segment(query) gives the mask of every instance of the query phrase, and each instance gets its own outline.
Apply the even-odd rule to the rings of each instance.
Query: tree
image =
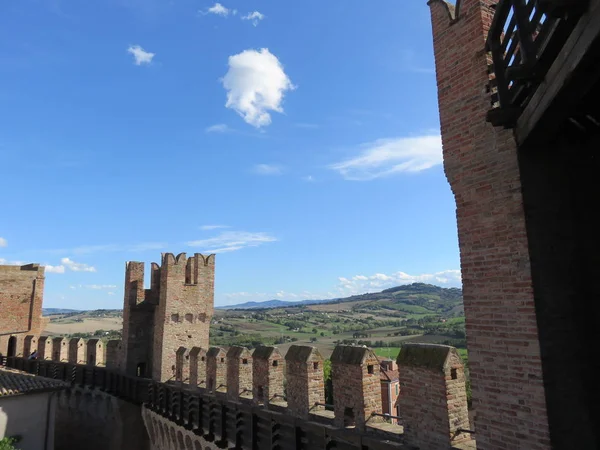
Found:
[[[322,332],[321,331],[320,336],[324,337],[326,335],[324,334],[326,333]]]
[[[317,338],[315,337],[311,337],[310,340],[311,343],[313,343],[317,341]]]

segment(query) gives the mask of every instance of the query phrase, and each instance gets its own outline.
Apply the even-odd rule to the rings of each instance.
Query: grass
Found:
[[[380,347],[382,348],[377,348],[373,349],[375,354],[378,356],[395,360],[397,357],[400,350],[400,348],[398,347]]]

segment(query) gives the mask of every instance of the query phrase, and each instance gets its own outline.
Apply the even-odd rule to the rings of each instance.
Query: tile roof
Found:
[[[380,379],[383,381],[388,381],[390,382],[399,381],[399,371],[397,370],[383,370],[383,368],[380,372]]]
[[[59,390],[67,387],[70,385],[63,381],[37,376],[16,370],[3,367],[0,367],[0,398],[9,396],[39,392],[44,391]]]

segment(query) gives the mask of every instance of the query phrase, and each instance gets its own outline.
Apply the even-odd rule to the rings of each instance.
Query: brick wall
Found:
[[[322,406],[315,406],[315,403],[325,403],[324,389],[323,358],[316,348],[307,346],[292,345],[289,349],[285,356],[286,366],[286,377],[287,383],[286,390],[286,394],[289,410],[292,415],[303,418],[307,417],[310,411],[323,410]]]
[[[105,352],[104,343],[99,339],[89,339],[86,344],[87,348],[86,364],[94,366],[105,366]]]
[[[449,447],[471,439],[469,434],[457,434],[458,429],[470,429],[467,404],[464,370],[461,359],[453,347],[428,344],[405,344],[398,357],[399,375],[401,390],[398,402],[407,442],[424,450],[435,450]]]
[[[382,421],[381,417],[371,417],[372,412],[382,414],[382,404],[380,370],[379,361],[373,352],[365,347],[346,346],[338,345],[331,356],[334,399],[335,424],[340,427],[355,426],[363,430],[368,418],[372,422]]]
[[[152,262],[151,269],[151,289],[144,290],[144,262],[127,262],[125,272],[122,345],[120,358],[126,374],[134,376],[141,372],[147,377],[151,375],[154,326],[154,315],[159,295],[160,267]]]
[[[211,347],[207,353],[206,372],[206,380],[207,388],[212,391],[223,391],[226,389],[227,377],[227,357],[225,350],[219,347]]]
[[[277,347],[260,346],[253,352],[253,373],[252,377],[253,387],[253,396],[257,404],[263,404],[267,405],[272,402],[279,402],[283,399],[284,393],[284,384],[285,360]]]
[[[232,346],[227,353],[227,393],[230,398],[235,400],[241,396],[250,397],[252,392],[252,370],[253,360],[252,355],[248,349],[238,346]]]
[[[75,364],[85,364],[87,359],[87,347],[84,340],[80,338],[73,338],[69,340],[68,362]]]
[[[189,384],[192,386],[198,386],[206,388],[206,357],[207,351],[199,347],[193,347],[190,351],[190,367]]]
[[[21,266],[14,266],[0,265],[0,312],[0,354],[8,354],[8,346],[11,335],[16,336],[17,354],[22,356],[24,339],[27,334],[34,335],[40,334],[46,322],[42,317],[42,307],[44,283],[44,267],[37,264],[30,264]]]
[[[52,360],[52,353],[53,345],[52,338],[48,336],[40,336],[38,340],[38,359],[47,360]]]
[[[531,274],[516,145],[511,132],[503,129],[494,129],[484,118],[491,105],[488,90],[487,58],[484,43],[493,15],[492,0],[462,0],[459,19],[451,22],[449,12],[454,9],[441,0],[430,0],[445,171],[456,200],[466,326],[474,407],[477,413],[475,426],[479,445],[487,449],[545,449],[550,448]]]
[[[163,381],[171,379],[174,375],[176,350],[180,347],[190,348],[195,347],[208,348],[209,342],[209,329],[214,307],[214,279],[215,259],[214,255],[204,256],[199,253],[187,259],[185,252],[176,257],[169,252],[163,255],[160,271],[160,293],[158,306],[155,313],[153,344],[153,357],[152,376],[154,380]]]
[[[68,362],[69,354],[69,342],[67,338],[59,337],[55,337],[52,341],[52,360],[56,362]]]

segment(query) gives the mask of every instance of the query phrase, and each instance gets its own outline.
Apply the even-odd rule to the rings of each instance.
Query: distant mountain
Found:
[[[359,306],[361,310],[371,310],[384,309],[420,313],[434,312],[444,314],[462,311],[462,290],[458,288],[445,288],[423,283],[414,283],[409,285],[393,287],[376,293],[369,293],[342,298],[321,300],[291,301],[272,300],[261,302],[250,302],[234,305],[218,307],[217,309],[264,309],[299,306],[315,304],[333,304],[353,302]]]
[[[57,314],[61,314],[74,313],[82,312],[84,311],[70,309],[54,308],[42,308],[42,315],[45,316],[53,315]]]
[[[259,302],[253,301],[240,304],[216,307],[216,309],[262,309],[275,308],[296,306],[303,305],[307,305],[319,303],[331,302],[331,299],[319,300],[290,301],[284,301],[275,299],[271,300]]]

